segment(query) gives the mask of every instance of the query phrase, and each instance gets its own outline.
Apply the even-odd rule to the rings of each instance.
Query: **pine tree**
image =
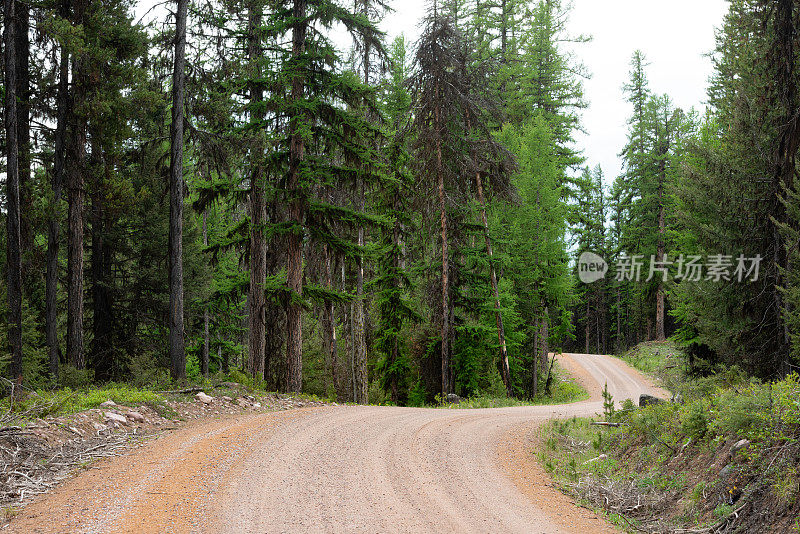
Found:
[[[406,297],[411,282],[407,272],[403,267],[403,238],[408,233],[413,222],[410,217],[408,200],[412,195],[413,181],[408,144],[411,98],[404,85],[407,77],[406,41],[401,37],[393,41],[390,52],[391,77],[384,104],[388,124],[391,129],[386,154],[391,175],[381,189],[381,198],[378,208],[380,214],[393,220],[391,225],[381,229],[377,265],[378,273],[374,283],[379,314],[377,328],[376,349],[380,358],[376,369],[382,389],[388,393],[392,403],[407,404],[410,382],[411,364],[402,337],[402,330],[405,322],[418,319],[418,315]]]
[[[319,184],[350,183],[373,178],[374,172],[353,172],[353,168],[378,159],[374,142],[377,131],[356,109],[363,110],[365,104],[374,108],[374,92],[347,74],[335,71],[328,65],[336,65],[338,59],[323,30],[338,22],[378,53],[383,53],[380,35],[371,23],[362,16],[354,14],[332,2],[308,3],[304,0],[295,0],[278,4],[270,15],[266,30],[280,36],[291,35],[291,47],[284,50],[286,59],[276,66],[275,77],[286,84],[280,91],[273,91],[268,98],[268,106],[286,123],[286,128],[276,133],[275,156],[270,163],[274,170],[285,169],[287,177],[282,189],[288,208],[286,223],[274,226],[287,236],[287,390],[298,393],[302,387],[302,310],[304,297],[303,280],[303,243],[308,232],[310,238],[351,256],[360,254],[360,249],[332,234],[325,220],[353,220],[357,224],[365,221],[358,212],[331,206],[315,197]],[[340,102],[354,109],[339,107]]]

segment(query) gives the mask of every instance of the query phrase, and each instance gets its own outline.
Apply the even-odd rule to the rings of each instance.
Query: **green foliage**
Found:
[[[607,382],[604,386],[602,393],[603,401],[603,408],[604,414],[608,417],[613,416],[615,412],[615,403],[612,395],[608,390]]]
[[[696,401],[689,404],[686,409],[682,411],[680,416],[681,422],[681,429],[683,433],[691,438],[695,441],[699,441],[704,438],[708,430],[708,419],[707,414],[708,408],[704,402],[700,401]]]
[[[136,388],[125,384],[110,384],[99,388],[74,389],[67,387],[54,390],[38,390],[27,395],[21,399],[15,399],[13,407],[14,412],[22,413],[33,409],[35,417],[55,416],[75,413],[97,407],[108,399],[120,405],[134,407],[144,404],[152,404],[163,405],[165,397],[149,390]],[[0,407],[7,410],[11,399],[7,398],[0,401]]]
[[[66,364],[59,367],[59,384],[66,388],[82,388],[90,386],[94,379],[94,371],[91,369],[78,369],[71,365]]]

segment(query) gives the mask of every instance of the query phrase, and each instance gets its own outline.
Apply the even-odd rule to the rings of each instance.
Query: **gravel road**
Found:
[[[591,399],[576,404],[477,410],[336,406],[232,417],[189,424],[120,458],[99,462],[55,491],[26,507],[5,531],[25,533],[198,532],[242,534],[283,533],[508,533],[590,533],[615,532],[614,528],[589,511],[579,508],[553,487],[531,453],[538,425],[549,418],[591,415],[602,411],[601,389],[605,382],[616,400],[635,399],[642,393],[667,395],[639,373],[618,360],[596,355],[561,355],[561,363],[591,391]]]

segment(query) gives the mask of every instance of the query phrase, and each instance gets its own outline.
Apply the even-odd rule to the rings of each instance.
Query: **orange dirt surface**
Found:
[[[560,362],[588,388],[592,398],[576,404],[485,409],[428,409],[358,406],[333,406],[234,416],[191,422],[120,457],[99,461],[59,487],[21,510],[3,531],[25,533],[136,533],[165,532],[184,533],[407,532],[504,533],[591,533],[616,532],[615,528],[588,510],[580,508],[555,488],[532,454],[539,425],[556,417],[589,416],[602,411],[600,390],[605,383],[618,402],[644,394],[667,395],[616,358],[590,355],[561,355]]]

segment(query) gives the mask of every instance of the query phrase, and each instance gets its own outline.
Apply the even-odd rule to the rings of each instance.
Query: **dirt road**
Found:
[[[575,506],[553,487],[530,453],[536,427],[549,418],[590,415],[602,411],[600,391],[605,382],[616,400],[637,399],[640,393],[666,395],[641,375],[615,359],[603,356],[563,355],[560,360],[592,393],[591,400],[569,405],[476,410],[341,406],[252,415],[194,423],[146,444],[124,457],[98,463],[62,486],[59,490],[26,507],[5,531],[25,533],[187,532],[254,533],[386,533],[390,532],[495,533],[586,533],[615,532],[600,517]]]

